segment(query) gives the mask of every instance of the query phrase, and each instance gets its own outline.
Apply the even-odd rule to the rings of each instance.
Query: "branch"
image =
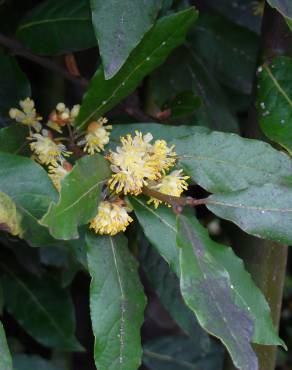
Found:
[[[162,201],[162,202],[170,204],[174,209],[179,209],[182,207],[187,206],[191,206],[193,207],[206,204],[208,203],[208,198],[197,199],[190,197],[180,197],[168,195],[149,188],[144,186],[143,190],[143,194],[157,199]]]
[[[68,71],[52,61],[51,59],[39,56],[33,53],[16,40],[10,38],[0,33],[0,45],[1,45],[11,50],[13,55],[16,55],[22,57],[40,65],[43,67],[59,74],[69,81],[83,88],[87,88],[89,83],[88,80],[84,79],[84,78],[71,75]]]

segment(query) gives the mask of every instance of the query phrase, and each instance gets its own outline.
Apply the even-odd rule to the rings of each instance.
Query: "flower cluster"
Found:
[[[101,234],[114,235],[122,231],[125,231],[127,226],[134,220],[127,213],[131,210],[126,207],[121,199],[117,199],[116,201],[104,201],[100,202],[98,209],[98,213],[96,217],[92,220],[89,227],[94,230],[97,234]]]
[[[98,234],[114,235],[125,230],[133,220],[129,215],[130,209],[124,197],[129,194],[136,196],[143,192],[143,188],[147,187],[163,194],[178,197],[188,188],[187,180],[189,176],[184,176],[181,170],[170,170],[175,166],[177,157],[173,146],[169,146],[165,140],[154,140],[151,133],[143,134],[137,130],[134,135],[129,134],[125,137],[120,138],[121,143],[114,151],[110,151],[105,157],[110,163],[112,175],[108,182],[107,187],[103,192],[103,199],[99,205],[97,214],[88,226]],[[61,191],[61,182],[71,170],[72,166],[67,159],[72,154],[62,142],[67,140],[74,152],[80,155],[81,151],[78,147],[82,147],[84,154],[92,155],[105,150],[105,145],[109,144],[111,126],[106,118],[102,117],[88,125],[87,129],[82,138],[74,129],[74,122],[79,113],[80,105],[75,105],[71,110],[63,103],[58,103],[50,115],[45,128],[41,125],[42,118],[37,114],[33,100],[29,98],[19,102],[21,109],[11,108],[9,113],[10,117],[29,128],[30,149],[33,153],[33,158],[42,165],[47,166],[48,174],[57,190]],[[148,202],[156,208],[163,202],[151,196]],[[63,133],[64,128],[68,130]],[[62,133],[62,137],[57,135]]]
[[[158,180],[170,168],[174,166],[176,159],[176,153],[173,151],[174,147],[169,148],[164,140],[157,140],[154,144],[150,144],[153,139],[152,135],[149,133],[143,136],[141,132],[136,131],[136,135],[132,138],[131,134],[121,138],[122,146],[118,146],[115,152],[111,152],[107,157],[111,163],[111,168],[114,173],[109,182],[109,188],[117,193],[130,194],[137,195],[141,193],[144,186],[147,186],[149,181]]]
[[[29,127],[30,133],[33,128],[37,133],[41,131],[42,127],[41,123],[42,117],[37,114],[34,101],[29,98],[24,99],[26,100],[21,100],[19,103],[21,110],[17,108],[12,108],[9,110],[9,114],[10,118]]]
[[[78,142],[78,145],[83,146],[84,144],[84,151],[91,155],[92,155],[96,152],[104,151],[104,146],[109,143],[110,134],[109,131],[112,127],[111,125],[105,125],[109,121],[103,117],[97,121],[90,123],[87,128],[87,132],[85,136],[82,140]]]

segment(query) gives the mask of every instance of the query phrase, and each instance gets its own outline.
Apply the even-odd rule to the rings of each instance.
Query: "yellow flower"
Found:
[[[166,170],[170,169],[169,168],[173,167],[176,161],[176,154],[173,149],[174,149],[174,145],[169,148],[165,140],[156,140],[153,146],[152,153],[153,151],[153,160],[158,163],[158,170],[165,174]]]
[[[174,165],[175,162],[173,148],[168,148],[166,142],[162,140],[156,141],[153,146],[151,143],[153,136],[149,133],[143,136],[141,132],[136,131],[136,135],[132,138],[131,134],[121,138],[122,146],[118,146],[115,152],[111,152],[108,158],[112,164],[111,168],[114,173],[109,182],[110,189],[114,190],[118,193],[123,191],[125,195],[129,193],[136,195],[142,192],[142,188],[147,185],[149,180],[155,180],[161,177],[161,172]]]
[[[182,176],[182,170],[177,170],[173,171],[168,175],[164,177],[155,185],[151,186],[151,188],[160,192],[161,193],[173,196],[179,197],[182,193],[183,191],[188,189],[188,185],[186,181],[190,177],[188,176]],[[155,208],[157,208],[162,201],[158,199],[151,197],[147,204],[152,203],[153,203]]]
[[[80,105],[74,105],[72,109],[71,110],[63,103],[58,103],[55,110],[50,114],[49,119],[47,123],[47,126],[56,131],[60,133],[62,133],[62,127],[68,124],[73,125],[74,122],[79,113],[80,107]]]
[[[107,119],[102,117],[97,121],[90,124],[87,129],[87,133],[84,138],[84,139],[79,142],[78,141],[78,145],[85,145],[83,150],[91,155],[92,155],[96,152],[99,152],[104,150],[104,146],[109,143],[110,134],[108,131],[113,127],[110,125],[103,126],[109,121]]]
[[[49,173],[49,177],[50,177],[54,185],[59,192],[61,189],[61,180],[63,180],[65,176],[69,173],[72,168],[71,164],[69,162],[65,161],[61,164],[58,164],[58,163],[54,165],[50,165],[48,169]]]
[[[99,205],[98,209],[98,213],[96,217],[92,220],[89,227],[95,231],[95,233],[100,234],[114,235],[122,231],[125,231],[127,226],[134,220],[128,215],[127,208],[117,202],[102,201]]]
[[[18,122],[23,124],[29,127],[29,129],[33,128],[34,129],[38,132],[40,132],[42,127],[40,121],[43,119],[36,112],[35,108],[35,104],[33,100],[29,98],[26,98],[26,99],[19,102],[19,104],[22,109],[23,110],[20,110],[16,108],[11,108],[9,112],[9,114],[10,118],[14,119]]]
[[[33,135],[29,138],[35,141],[30,144],[31,149],[36,155],[38,160],[41,164],[45,164],[47,165],[51,164],[56,166],[58,162],[62,163],[65,157],[67,157],[72,153],[67,151],[67,149],[64,145],[60,143],[58,144],[54,142],[52,137],[50,133],[46,130],[42,130],[42,134],[37,133]]]

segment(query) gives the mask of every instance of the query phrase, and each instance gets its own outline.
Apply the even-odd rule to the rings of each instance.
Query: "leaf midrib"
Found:
[[[288,95],[280,84],[276,78],[273,74],[270,68],[266,65],[265,64],[264,68],[267,72],[272,81],[280,93],[288,103],[291,108],[292,108],[292,101]]]

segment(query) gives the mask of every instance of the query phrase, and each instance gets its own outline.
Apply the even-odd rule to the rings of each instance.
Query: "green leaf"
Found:
[[[201,106],[202,102],[201,98],[191,91],[186,91],[177,95],[171,100],[166,102],[164,105],[163,109],[170,109],[171,114],[171,118],[174,119],[181,117],[190,115],[192,114]]]
[[[7,343],[4,329],[2,324],[0,321],[0,366],[0,370],[13,370],[12,363],[12,361],[9,349]]]
[[[4,231],[8,232],[13,235],[18,236],[22,236],[23,231],[21,227],[21,216],[17,210],[16,207],[15,203],[11,200],[11,198],[4,193],[0,192],[0,231]]]
[[[198,53],[208,65],[208,70],[214,73],[220,81],[230,87],[247,94],[251,93],[253,79],[257,56],[258,42],[256,35],[252,32],[231,22],[220,16],[201,14],[194,30],[189,37],[192,49]]]
[[[47,360],[44,359],[39,356],[33,355],[18,354],[13,357],[13,362],[14,370],[33,370],[31,369],[38,370],[60,370],[60,368],[56,366]]]
[[[194,227],[195,222],[183,215],[178,217],[178,230],[177,243],[180,248],[181,286],[182,294],[186,302],[196,315],[198,320],[204,329],[221,340],[224,344],[229,352],[236,367],[242,370],[258,370],[258,365],[257,358],[250,344],[253,335],[254,325],[252,320],[247,310],[244,310],[235,304],[231,281],[227,270],[212,257],[200,236]]]
[[[257,103],[258,116],[261,127],[266,136],[272,140],[280,144],[292,154],[292,58],[282,56],[274,58],[270,64],[265,64],[259,68]]]
[[[287,24],[291,31],[292,31],[292,19],[286,18],[286,20]]]
[[[137,0],[134,2],[131,0],[125,0],[116,2],[115,0],[91,0],[92,19],[103,63],[106,79],[112,78],[121,68],[129,56],[131,52],[139,43],[145,34],[153,24],[162,4],[162,0],[152,0],[145,2],[142,0]]]
[[[268,1],[270,5],[271,6],[275,8],[285,17],[292,19],[292,4],[290,0],[268,0]]]
[[[157,67],[162,64],[172,50],[184,41],[186,33],[188,29],[198,16],[198,13],[192,8],[163,18],[158,21],[145,36],[141,42],[131,54],[127,62],[113,78],[105,81],[103,68],[99,69],[91,81],[89,88],[84,98],[79,115],[76,121],[76,127],[80,130],[85,129],[87,124],[92,120],[96,119],[116,105],[120,101],[134,91],[144,77]]]
[[[209,197],[207,207],[214,213],[220,217],[232,221],[245,231],[250,234],[263,238],[280,242],[286,244],[292,244],[292,187],[273,184],[266,184],[259,187],[253,187],[240,191],[224,194],[217,194]]]
[[[87,49],[97,45],[91,20],[89,2],[77,0],[49,0],[42,2],[31,11],[22,21],[17,31],[17,37],[28,47],[36,53],[48,55],[59,54]]]
[[[3,286],[6,309],[31,336],[37,341],[45,346],[62,350],[71,351],[77,351],[83,349],[74,337],[75,327],[75,320],[73,303],[68,293],[57,285],[55,281],[46,277],[37,279],[32,275],[17,274],[5,265],[1,263],[1,267],[5,273],[3,280]]]
[[[58,203],[51,203],[49,210],[41,220],[41,224],[48,227],[52,236],[57,239],[69,240],[78,238],[78,227],[87,223],[94,218],[97,212],[100,196],[102,188],[106,181],[110,176],[110,172],[109,167],[105,159],[101,155],[97,154],[92,156],[86,156],[77,161],[71,172],[65,178],[62,182],[60,197]]]
[[[24,125],[16,124],[12,124],[7,127],[0,129],[0,151],[15,154],[17,154],[27,146],[28,146],[27,139],[28,133],[28,129]]]
[[[140,328],[143,322],[143,314],[146,302],[142,286],[139,280],[137,269],[137,264],[129,252],[126,239],[122,234],[114,237],[98,237],[88,232],[87,238],[88,254],[88,264],[91,277],[90,298],[91,318],[95,339],[94,354],[96,367],[100,370],[137,370],[141,362],[142,351],[141,347]]]
[[[263,4],[260,2],[253,2],[249,0],[236,0],[236,3],[229,0],[219,0],[221,1],[206,0],[206,2],[213,11],[217,12],[230,20],[235,23],[259,34],[261,29],[261,24],[262,18],[261,14],[255,14],[257,9]]]
[[[163,139],[169,142],[173,141],[175,139],[179,139],[187,137],[191,135],[197,135],[195,134],[205,133],[209,132],[207,128],[198,126],[188,126],[184,125],[176,126],[172,126],[163,124],[151,123],[135,123],[131,124],[123,124],[113,125],[111,136],[111,140],[110,145],[113,150],[120,142],[120,137],[129,134],[134,135],[137,130],[145,134],[150,132],[153,136],[154,140]]]
[[[213,342],[211,348],[206,352],[200,352],[199,348],[193,345],[195,344],[186,337],[181,335],[174,335],[176,336],[162,337],[146,342],[144,346],[144,353],[143,362],[149,370],[186,370],[190,369],[197,370],[221,370],[223,365],[223,352],[221,347],[217,343]]]
[[[270,316],[270,310],[268,305],[260,290],[256,287],[251,278],[244,268],[242,261],[235,255],[232,249],[214,242],[209,237],[207,232],[193,216],[192,218],[192,225],[193,229],[199,236],[208,252],[216,262],[222,266],[228,273],[231,284],[234,287],[233,294],[236,304],[240,307],[247,310],[249,306],[249,314],[254,322],[254,331],[252,340],[254,343],[267,344],[280,344],[285,346],[276,334]],[[134,197],[130,199],[132,205],[139,222],[144,230],[145,234],[151,243],[165,259],[168,263],[172,262],[171,268],[180,276],[180,269],[177,263],[177,258],[174,254],[173,249],[177,254],[176,241],[176,217],[174,213],[170,208],[162,206],[155,210],[152,206],[148,206],[142,199]]]
[[[266,183],[283,183],[292,171],[292,160],[285,154],[274,149],[268,144],[260,141],[243,138],[234,134],[230,134],[217,132],[208,132],[206,133],[200,133],[172,141],[176,146],[176,151],[181,158],[178,162],[178,167],[182,167],[189,176],[198,184],[210,192],[217,193],[234,191],[244,189],[253,185],[262,185]]]
[[[16,205],[19,212],[22,216],[22,220],[23,238],[27,240],[35,246],[51,244],[53,240],[50,236],[46,228],[39,225],[38,221],[48,209],[50,202],[57,200],[57,193],[52,183],[44,169],[31,159],[15,155],[0,152],[0,191],[7,194],[13,201]]]
[[[131,197],[130,200],[131,204],[147,238],[169,265],[172,270],[179,276],[178,252],[175,241],[176,231],[176,219],[173,211],[169,208],[162,205],[156,209],[146,203],[145,199],[140,197]]]
[[[168,265],[150,245],[144,245],[142,249],[140,244],[140,254],[141,264],[148,280],[158,296],[165,309],[168,311],[172,318],[192,340],[198,350],[200,349],[203,353],[207,352],[210,345],[210,341],[207,334],[199,325],[192,311],[187,307],[182,298],[180,290],[179,281],[175,273],[171,271]]]
[[[8,123],[10,119],[8,114],[11,107],[18,106],[19,100],[29,97],[31,93],[30,89],[30,85],[28,80],[26,76],[19,67],[17,63],[13,57],[5,55],[0,54],[0,125]]]

